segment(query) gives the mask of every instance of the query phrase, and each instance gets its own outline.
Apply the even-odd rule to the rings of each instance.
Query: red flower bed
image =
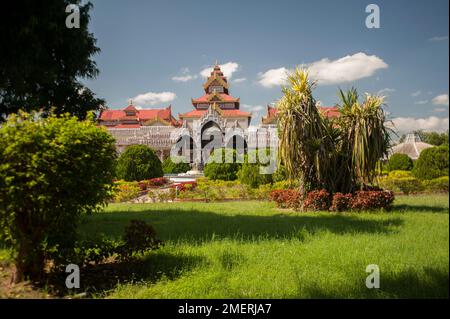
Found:
[[[330,210],[335,211],[342,211],[347,210],[351,208],[351,203],[353,198],[352,194],[343,194],[339,192],[338,192],[333,195],[333,196],[331,205]]]
[[[174,188],[178,188],[179,191],[184,191],[188,190],[188,187],[189,187],[190,191],[191,190],[195,189],[197,185],[196,181],[190,181],[186,182],[182,182],[175,184],[174,184],[169,187]],[[190,187],[187,185],[191,185]]]
[[[277,207],[284,208],[292,208],[296,209],[300,207],[301,201],[301,196],[299,192],[291,189],[288,189],[284,190],[275,190],[271,191],[269,195],[269,199],[276,202],[277,206]]]
[[[323,210],[328,210],[330,206],[330,194],[324,189],[320,190],[316,190],[308,192],[303,206],[305,210],[316,210],[314,211]]]
[[[167,178],[163,177],[157,177],[159,178],[154,178],[147,180],[147,183],[148,187],[160,187],[165,185],[170,181]]]
[[[382,209],[389,210],[392,206],[394,199],[394,195],[392,191],[357,191],[353,198],[351,202],[351,208],[355,210],[363,210]]]

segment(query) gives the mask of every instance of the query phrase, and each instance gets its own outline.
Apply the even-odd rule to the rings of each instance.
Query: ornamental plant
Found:
[[[449,175],[449,150],[448,146],[440,146],[438,147],[434,147],[423,150],[420,155],[416,162],[412,172],[415,177],[419,179],[428,180],[440,177]]]
[[[116,170],[118,178],[127,181],[139,181],[163,176],[163,172],[161,163],[155,152],[152,149],[145,145],[131,145],[121,154],[117,161],[117,166]]]
[[[330,201],[330,194],[324,189],[320,190],[316,190],[308,192],[306,197],[303,203],[303,207],[305,210],[322,211],[327,210],[329,209],[331,204]]]
[[[97,126],[91,114],[85,122],[69,115],[41,117],[36,113],[30,114],[21,112],[11,115],[0,128],[0,240],[13,249],[16,271],[13,279],[17,282],[26,278],[38,281],[43,277],[45,263],[49,258],[50,251],[57,255],[72,250],[76,239],[76,230],[82,215],[98,211],[111,197],[113,193],[112,181],[114,176],[113,171],[116,151],[113,137],[103,128]]]
[[[402,154],[396,153],[398,154],[393,154],[389,159],[388,163],[388,167],[389,171],[400,170],[408,171],[412,170],[413,166],[413,162],[411,158],[407,155],[406,154]]]

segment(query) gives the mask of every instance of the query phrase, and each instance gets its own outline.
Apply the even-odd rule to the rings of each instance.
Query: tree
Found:
[[[167,157],[163,162],[162,164],[163,172],[166,174],[175,174],[184,173],[190,170],[190,164],[186,162],[183,162],[184,158],[180,156],[181,157],[174,158],[175,162],[173,161],[171,157]]]
[[[96,98],[93,92],[86,87],[80,82],[81,78],[93,78],[99,73],[92,56],[101,50],[95,45],[96,40],[88,28],[89,12],[92,6],[89,2],[80,6],[81,0],[47,0],[44,5],[38,1],[26,0],[19,0],[10,2],[7,9],[1,10],[0,23],[0,48],[0,114],[0,121],[4,120],[8,114],[15,113],[19,110],[40,110],[47,114],[52,110],[58,114],[69,113],[83,119],[89,110],[100,110],[105,100]],[[66,19],[69,14],[65,11],[68,4],[78,5],[79,9],[80,23],[79,28],[66,28]]]
[[[356,90],[352,89],[346,92],[340,91],[342,104],[339,108],[340,115],[338,119],[329,119],[319,111],[312,93],[315,83],[309,81],[307,70],[297,70],[287,76],[289,86],[283,87],[283,96],[278,103],[279,159],[284,165],[288,179],[297,179],[300,183],[300,192],[304,195],[311,189],[325,189],[332,193],[336,192],[349,193],[366,184],[372,184],[376,175],[376,169],[380,164],[380,159],[387,155],[390,142],[389,131],[385,124],[385,115],[382,108],[383,98],[379,96],[366,95],[363,102],[359,102]]]
[[[0,129],[0,239],[8,244],[14,250],[16,267],[15,282],[27,278],[38,280],[42,277],[45,262],[51,252],[58,253],[72,248],[76,239],[76,229],[81,215],[97,211],[111,195],[115,154],[114,138],[104,129],[98,127],[91,116],[90,120],[79,122],[75,116],[63,115],[58,118],[52,115],[44,119],[35,114],[22,113],[11,115]]]
[[[153,150],[145,145],[130,145],[120,156],[117,162],[117,178],[129,181],[138,181],[163,176],[163,171],[161,162]]]
[[[419,157],[416,162],[412,171],[414,176],[419,179],[423,179],[427,180],[437,178],[443,176],[448,176],[449,170],[449,150],[448,146],[440,146],[426,149],[421,152]]]
[[[413,162],[411,158],[405,154],[400,154],[396,153],[398,154],[393,154],[389,159],[388,165],[389,171],[400,170],[406,171],[410,171],[413,167]]]
[[[236,162],[236,151],[231,149],[220,148],[215,150],[213,154],[209,158],[208,163],[206,163],[204,170],[204,176],[212,180],[220,180],[231,181],[237,179],[237,174],[242,164]],[[226,155],[228,151],[232,156],[228,161]]]

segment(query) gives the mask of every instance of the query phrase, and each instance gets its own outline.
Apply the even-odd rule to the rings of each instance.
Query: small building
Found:
[[[392,147],[389,152],[389,157],[395,154],[405,154],[409,156],[413,160],[417,160],[423,150],[434,146],[427,143],[422,142],[418,134],[411,133],[407,135],[407,136],[404,142]]]

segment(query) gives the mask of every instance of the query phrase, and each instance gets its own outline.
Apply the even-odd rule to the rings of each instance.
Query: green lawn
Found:
[[[105,235],[111,237],[119,236],[130,219],[142,219],[152,224],[166,244],[162,249],[149,253],[143,261],[122,265],[132,282],[112,281],[107,288],[97,289],[93,296],[116,298],[377,298],[448,297],[449,281],[449,220],[448,195],[422,195],[396,198],[393,212],[383,213],[303,213],[277,209],[271,202],[190,203],[144,204],[115,204],[108,206],[105,212],[88,217],[82,224],[81,233],[88,237]],[[380,267],[381,289],[369,289],[365,287],[366,267],[370,264],[376,264]],[[110,276],[104,275],[104,281],[111,281]]]

